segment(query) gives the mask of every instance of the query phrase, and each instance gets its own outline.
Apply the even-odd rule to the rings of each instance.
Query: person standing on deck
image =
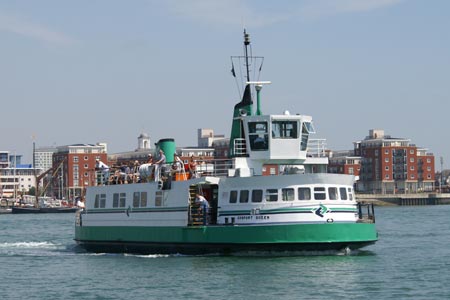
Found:
[[[154,171],[155,181],[158,181],[161,174],[162,168],[166,163],[166,157],[163,150],[160,149],[159,152],[159,157],[157,161],[153,163],[155,164]]]
[[[208,224],[209,208],[210,207],[209,203],[203,195],[199,193],[196,193],[195,201],[196,202],[194,203],[199,205],[199,211],[203,216],[203,223],[204,225]]]
[[[99,159],[97,157],[96,161],[95,168],[96,171],[100,171],[101,179],[101,183],[104,184],[109,178],[109,166],[107,165]]]

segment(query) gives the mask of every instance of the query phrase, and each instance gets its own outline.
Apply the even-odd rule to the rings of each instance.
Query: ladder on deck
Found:
[[[201,226],[206,225],[207,217],[206,211],[202,210],[200,206],[199,205],[195,203],[196,193],[201,193],[202,191],[201,185],[191,185],[189,188],[189,226]]]

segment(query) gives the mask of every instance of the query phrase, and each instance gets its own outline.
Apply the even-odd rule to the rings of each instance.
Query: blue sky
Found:
[[[218,134],[229,136],[233,106],[240,99],[234,79],[230,74],[230,55],[242,55],[242,33],[244,25],[251,36],[254,54],[266,57],[260,80],[269,80],[273,83],[262,90],[262,113],[281,113],[285,110],[313,116],[318,138],[327,138],[328,148],[336,150],[352,149],[354,141],[363,139],[371,128],[382,128],[390,136],[408,138],[416,145],[426,148],[435,155],[439,171],[439,157],[444,157],[444,167],[450,167],[450,140],[447,131],[450,91],[450,0],[314,0],[280,1],[234,0],[222,1],[84,0],[74,1],[42,0],[38,1],[4,0],[0,2],[0,68],[1,130],[0,149],[23,155],[25,162],[31,162],[33,136],[38,147],[82,143],[107,142],[110,153],[134,150],[137,146],[137,138],[141,132],[149,133],[153,143],[162,138],[174,137],[178,146],[195,145],[197,128],[212,128]]]

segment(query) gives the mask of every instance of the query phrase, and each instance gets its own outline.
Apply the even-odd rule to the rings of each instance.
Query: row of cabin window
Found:
[[[147,207],[148,203],[148,192],[133,192],[133,202],[132,204],[133,208],[142,207]],[[126,193],[114,193],[113,197],[112,208],[119,208],[126,207]],[[106,194],[97,194],[95,197],[94,208],[106,208]],[[155,206],[162,206],[162,193],[158,190],[155,195]]]
[[[297,198],[294,188],[281,188],[281,200],[285,201],[304,200],[353,200],[352,188],[340,187],[341,188],[335,187],[315,187],[312,194],[311,192],[311,188],[307,187],[299,187],[297,190]],[[258,202],[262,202],[263,198],[263,189],[256,189],[251,191],[247,190],[231,190],[229,201],[231,203],[238,203]],[[265,189],[265,202],[275,202],[279,200],[279,189]]]

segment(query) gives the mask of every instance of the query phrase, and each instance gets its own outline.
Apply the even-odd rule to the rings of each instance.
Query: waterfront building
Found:
[[[360,176],[357,186],[358,190],[363,192],[380,193],[411,193],[434,190],[434,155],[423,148],[418,148],[415,144],[411,144],[409,139],[401,138],[395,138],[384,134],[384,130],[378,129],[371,129],[367,137],[362,141],[354,142],[354,155],[361,158],[361,165]]]
[[[40,169],[45,171],[53,167],[53,154],[57,151],[56,147],[39,147],[34,150],[34,164],[37,169]]]
[[[59,146],[53,156],[53,163],[52,190],[53,196],[62,199],[73,199],[76,197],[81,195],[85,187],[91,185],[95,185],[95,170],[96,158],[108,164],[107,149],[106,143],[98,143],[96,144],[76,144],[63,146]]]
[[[361,157],[354,155],[354,150],[346,150],[344,151],[330,151],[329,164],[328,169],[328,173],[345,174],[354,175],[357,181],[359,179],[361,164]]]

